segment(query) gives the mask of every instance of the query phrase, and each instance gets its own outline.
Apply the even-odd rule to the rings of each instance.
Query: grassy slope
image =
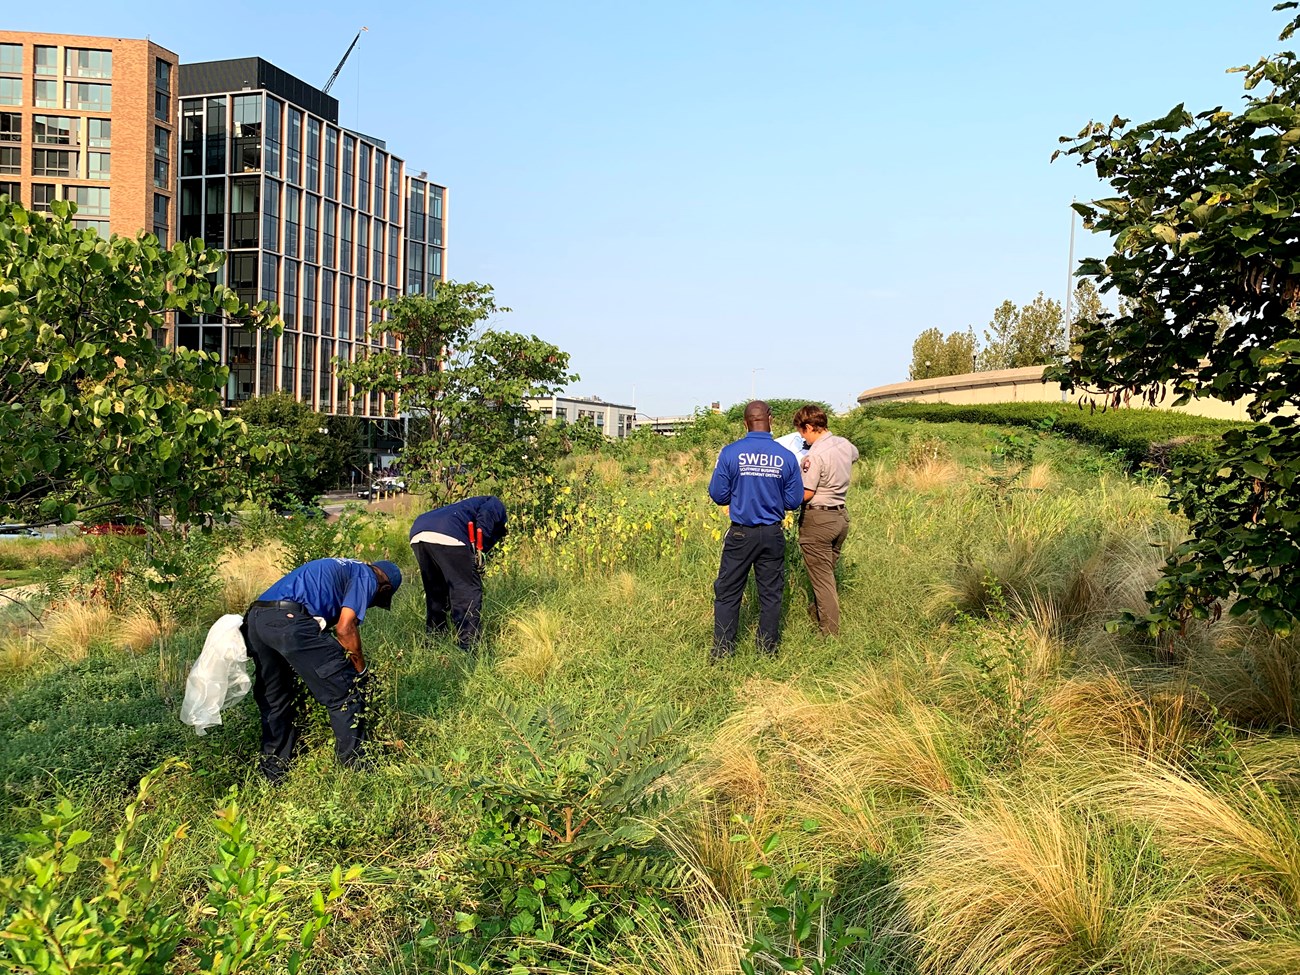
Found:
[[[1050,438],[1036,442],[1037,470],[988,467],[994,429],[877,421],[870,434],[883,456],[860,463],[850,501],[853,523],[843,570],[844,632],[837,642],[818,637],[807,619],[797,572],[780,659],[756,659],[750,649],[720,668],[706,667],[717,543],[695,529],[665,557],[586,569],[557,564],[548,545],[521,543],[488,582],[489,648],[475,661],[422,638],[422,603],[416,574],[389,614],[374,612],[364,635],[371,666],[383,677],[382,766],[363,776],[334,767],[326,724],[316,715],[312,745],[285,788],[272,792],[252,775],[257,710],[245,700],[216,732],[199,740],[175,721],[183,662],[197,654],[201,633],[187,630],[135,656],[96,644],[84,659],[67,663],[50,652],[14,656],[0,713],[0,777],[12,801],[7,828],[23,818],[16,805],[61,790],[89,803],[91,821],[111,825],[135,777],[169,754],[185,756],[193,771],[178,774],[146,824],[158,836],[182,818],[201,823],[230,785],[240,786],[259,842],[290,863],[358,862],[394,868],[399,879],[354,890],[327,944],[323,970],[406,970],[400,950],[425,918],[461,903],[474,879],[463,875],[458,855],[471,820],[414,772],[497,766],[502,729],[493,701],[564,701],[596,728],[638,701],[669,702],[684,712],[698,789],[672,829],[674,846],[701,880],[687,911],[696,926],[640,944],[646,967],[669,971],[735,970],[735,950],[716,951],[757,923],[744,900],[756,892],[726,841],[736,812],[773,831],[810,818],[823,826],[776,856],[813,863],[838,888],[836,911],[874,924],[883,970],[940,972],[1213,971],[1267,949],[1284,972],[1297,947],[1300,844],[1291,846],[1291,806],[1277,798],[1265,843],[1234,732],[1186,688],[1200,644],[1184,647],[1188,665],[1175,669],[1101,631],[1100,622],[1150,562],[1144,543],[1175,533],[1155,489],[1126,479],[1093,450]],[[706,464],[697,462],[647,476],[697,510],[692,524],[723,524],[702,498]],[[1205,818],[1193,835],[1236,839],[1184,850],[1161,828],[1193,806]],[[212,849],[199,837],[183,852],[172,884],[188,900]],[[1265,717],[1220,670],[1208,669],[1229,717]],[[577,464],[573,483],[622,480],[617,468]],[[410,567],[401,521],[393,523],[387,550]],[[1205,854],[1229,845],[1222,870]],[[963,603],[973,616],[952,618],[953,603]]]

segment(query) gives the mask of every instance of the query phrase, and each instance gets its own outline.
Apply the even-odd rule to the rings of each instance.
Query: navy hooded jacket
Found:
[[[468,526],[472,521],[476,528],[482,531],[484,551],[489,551],[507,535],[507,514],[503,502],[495,496],[476,496],[421,514],[414,522],[409,536],[413,538],[420,533],[428,531],[439,533],[469,544]]]

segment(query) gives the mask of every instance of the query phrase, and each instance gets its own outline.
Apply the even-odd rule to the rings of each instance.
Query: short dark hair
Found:
[[[825,429],[829,426],[826,411],[816,404],[806,404],[795,412],[793,420],[796,429],[800,429],[805,426],[810,426],[814,429]]]

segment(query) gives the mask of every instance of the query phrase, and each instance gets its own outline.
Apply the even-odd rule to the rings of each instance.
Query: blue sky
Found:
[[[151,38],[191,61],[258,55],[314,84],[322,85],[360,25],[370,27],[334,87],[342,123],[385,138],[393,151],[451,188],[448,265],[453,279],[491,282],[512,312],[498,326],[536,334],[568,350],[581,380],[571,389],[662,415],[758,396],[810,397],[847,407],[864,388],[905,379],[912,340],[925,328],[982,330],[1003,298],[1026,303],[1041,290],[1060,300],[1066,289],[1070,198],[1102,195],[1095,179],[1066,160],[1048,164],[1058,138],[1097,117],[1153,118],[1184,100],[1193,111],[1239,100],[1240,78],[1223,70],[1274,51],[1284,18],[1265,0],[1097,0],[1093,2],[776,2],[772,0],[623,3],[450,0],[429,4],[64,2],[7,9],[6,28]],[[1080,232],[1075,256],[1107,249]]]

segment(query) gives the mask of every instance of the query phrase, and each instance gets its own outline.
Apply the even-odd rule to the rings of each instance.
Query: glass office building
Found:
[[[351,361],[365,348],[398,347],[393,336],[375,336],[370,327],[380,316],[370,303],[379,299],[431,291],[435,281],[445,280],[445,187],[406,173],[405,165],[381,140],[339,126],[337,100],[259,58],[180,65],[177,237],[203,239],[208,246],[226,251],[223,279],[245,302],[277,302],[284,322],[283,335],[257,334],[217,318],[177,320],[174,334],[177,345],[219,353],[230,368],[227,404],[282,390],[323,412],[381,419],[397,417],[401,405],[377,394],[361,395],[338,379],[333,360]],[[381,440],[396,432],[387,422],[378,429]]]

